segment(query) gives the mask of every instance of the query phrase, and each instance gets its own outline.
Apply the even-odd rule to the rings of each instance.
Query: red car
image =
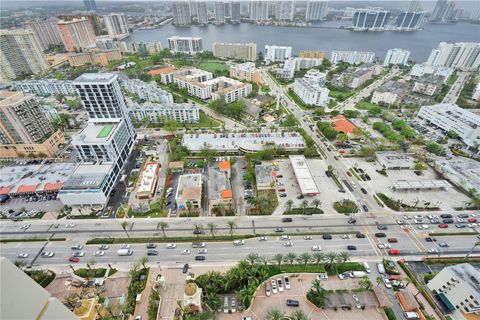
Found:
[[[477,221],[477,219],[475,218],[469,218],[466,220],[470,223],[476,223]]]
[[[279,188],[278,191],[280,192],[284,192],[287,191],[283,188]]]
[[[400,251],[395,249],[392,249],[388,251],[389,255],[399,255],[400,253]]]
[[[438,227],[441,228],[448,228],[448,224],[444,224],[446,223],[442,224],[439,224]]]
[[[398,239],[396,238],[389,238],[386,240],[390,243],[397,243],[398,241]]]
[[[350,171],[348,171],[345,173],[349,176],[353,176],[352,175]]]
[[[72,262],[77,263],[81,260],[77,257],[70,257],[69,260],[69,262]]]

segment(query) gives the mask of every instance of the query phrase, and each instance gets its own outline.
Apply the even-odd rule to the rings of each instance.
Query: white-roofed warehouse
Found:
[[[303,155],[290,155],[289,158],[298,183],[301,191],[302,195],[314,195],[321,194],[314,180],[310,170]]]

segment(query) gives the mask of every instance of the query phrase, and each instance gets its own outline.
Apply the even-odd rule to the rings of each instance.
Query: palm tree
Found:
[[[364,276],[359,282],[360,287],[364,289],[365,290],[371,290],[372,288],[372,284],[368,277]]]
[[[281,263],[283,262],[284,258],[283,254],[279,253],[273,256],[273,260],[274,262],[275,260],[280,268]]]
[[[306,210],[308,207],[308,202],[307,200],[303,200],[301,203],[302,213],[304,215],[306,214]]]
[[[229,228],[229,232],[232,239],[233,237],[234,230],[237,226],[236,223],[233,221],[229,221],[228,220],[227,225]]]
[[[14,263],[14,265],[18,268],[22,270],[26,267],[27,264],[26,261],[22,260],[15,260]]]
[[[290,252],[286,254],[285,259],[285,260],[289,262],[289,264],[293,264],[293,263],[296,259],[297,255],[295,253],[291,252]]]
[[[288,319],[290,320],[307,320],[309,319],[307,315],[301,310],[297,310],[293,312],[288,316]]]
[[[294,203],[293,200],[289,199],[291,200],[289,200],[285,203],[286,211],[289,212],[290,212],[292,208]]]
[[[311,289],[316,293],[320,292],[323,288],[322,282],[320,280],[316,279],[312,281],[312,285]]]
[[[203,229],[203,228],[202,224],[198,223],[195,223],[194,226],[194,230],[197,237],[198,240],[199,238],[199,236]]]
[[[259,260],[259,255],[256,253],[249,253],[246,258],[246,260],[252,264],[252,265],[257,261]]]
[[[298,258],[299,262],[302,262],[306,267],[306,263],[307,264],[311,261],[312,257],[310,253],[306,252],[305,252],[301,254],[300,254]]]
[[[286,318],[285,316],[280,310],[276,309],[270,309],[266,314],[263,320],[286,320]]]
[[[217,293],[213,292],[210,292],[205,295],[204,300],[205,304],[206,304],[213,314],[213,319],[215,319],[217,310],[221,308],[222,304],[222,302],[220,299],[220,298]]]
[[[139,263],[142,265],[143,269],[146,269],[146,265],[149,261],[149,258],[147,256],[143,256],[139,259]]]
[[[213,238],[215,238],[215,230],[217,227],[217,225],[213,223],[208,223],[207,225]]]
[[[381,276],[377,276],[376,279],[377,286],[382,283],[383,283],[383,280]]]
[[[324,254],[320,252],[314,252],[312,255],[312,259],[314,260],[317,265],[318,265],[325,260],[325,254]]]
[[[338,259],[343,263],[348,261],[350,257],[350,254],[348,252],[344,251],[343,251],[338,254]]]
[[[477,241],[469,251],[466,256],[465,259],[468,259],[471,254],[476,247],[479,246],[480,246],[480,241]]]
[[[75,293],[71,293],[64,297],[63,302],[69,309],[73,309],[78,301],[79,301],[79,298],[77,294]]]
[[[314,199],[311,203],[311,205],[313,205],[315,209],[315,213],[317,211],[318,207],[322,205],[322,202],[318,199]]]
[[[91,260],[88,260],[86,264],[89,270],[91,270],[92,266],[95,265],[96,261],[93,259],[89,259]]]
[[[188,218],[191,214],[192,207],[192,203],[189,201],[186,202],[187,210],[187,216]]]
[[[270,261],[270,258],[267,256],[263,256],[259,257],[260,262],[264,265],[267,266]]]
[[[159,223],[159,226],[163,233],[164,239],[166,238],[165,229],[167,229],[169,226],[170,225],[166,222],[163,221]]]
[[[121,224],[122,229],[123,229],[129,239],[129,235],[127,231],[127,226],[128,228],[129,224],[127,221],[122,221]]]
[[[328,253],[327,253],[325,257],[327,261],[327,263],[329,267],[333,266],[333,265],[337,258],[337,254],[334,252],[330,252]]]

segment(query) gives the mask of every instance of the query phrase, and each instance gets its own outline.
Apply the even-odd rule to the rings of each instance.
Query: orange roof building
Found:
[[[233,194],[231,186],[230,179],[228,175],[230,171],[230,164],[227,160],[219,163],[219,167],[213,167],[209,168],[208,186],[209,188],[209,210],[212,214],[212,210],[216,207],[221,208],[224,210],[228,209],[233,208],[234,204],[233,199]],[[224,169],[228,167],[228,171]]]
[[[233,190],[223,190],[221,193],[222,200],[223,199],[231,199],[233,194],[232,191]]]
[[[36,184],[34,185],[20,185],[18,188],[16,193],[18,194],[29,193],[34,193],[39,185],[40,184]]]
[[[231,174],[231,166],[230,161],[222,161],[218,164],[220,172],[221,171],[223,171],[227,173],[227,176],[230,180]]]
[[[353,133],[356,128],[353,124],[342,115],[338,115],[340,116],[336,116],[332,117],[332,128],[337,131],[349,135]]]

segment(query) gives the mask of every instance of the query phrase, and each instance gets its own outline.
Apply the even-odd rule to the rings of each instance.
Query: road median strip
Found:
[[[56,241],[66,241],[66,238],[51,238],[53,239],[45,238],[13,238],[11,239],[0,239],[0,243],[19,242],[37,242]]]

